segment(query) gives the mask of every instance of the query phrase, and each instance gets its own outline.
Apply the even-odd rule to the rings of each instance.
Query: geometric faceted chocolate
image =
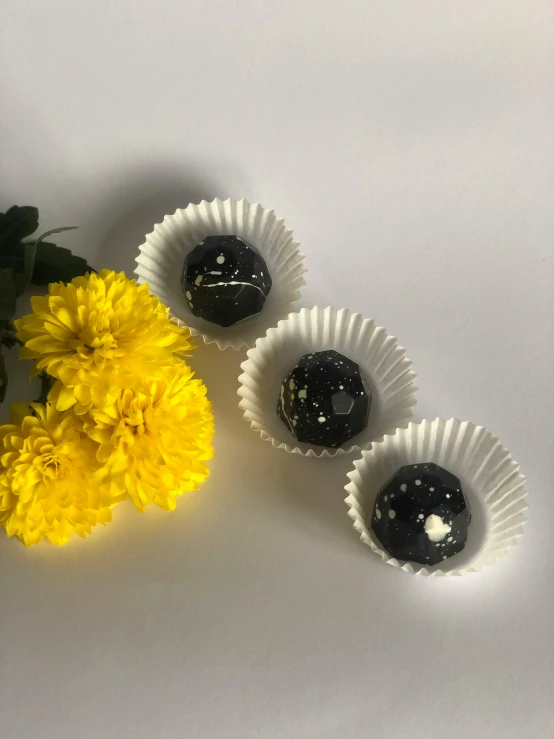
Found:
[[[372,393],[365,385],[360,373],[359,365],[334,350],[327,350],[304,355],[285,377],[282,383],[277,409],[280,418],[298,441],[333,448],[341,446],[367,426]]]
[[[272,280],[264,260],[255,247],[234,235],[207,236],[186,257],[181,278],[181,284],[190,309],[193,314],[213,323],[226,327],[255,315],[261,311],[272,285]]]
[[[463,550],[466,543],[471,516],[469,504],[462,490],[459,479],[438,465],[429,462],[401,467],[378,492],[372,515],[371,528],[387,552],[396,559],[432,566]]]

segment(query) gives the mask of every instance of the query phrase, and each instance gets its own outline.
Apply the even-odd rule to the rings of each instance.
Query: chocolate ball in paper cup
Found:
[[[247,354],[247,360],[241,365],[243,372],[239,378],[239,404],[245,419],[256,432],[275,447],[294,454],[324,458],[369,448],[374,440],[408,425],[416,399],[416,377],[405,350],[385,328],[376,326],[374,321],[345,309],[314,307],[291,314],[268,331]]]
[[[504,556],[522,534],[527,510],[526,480],[510,453],[497,438],[483,427],[456,419],[437,419],[413,423],[378,441],[356,461],[346,486],[348,513],[362,541],[385,562],[408,573],[425,576],[458,576],[479,571]],[[435,551],[439,555],[431,566],[424,561]],[[400,552],[413,553],[404,559],[392,555]]]
[[[192,335],[201,337],[205,343],[215,343],[220,349],[252,347],[257,339],[291,312],[300,298],[300,291],[304,283],[304,259],[293,233],[273,211],[244,200],[216,199],[211,202],[203,201],[178,210],[156,225],[140,247],[135,272],[139,284],[148,283],[152,292],[169,308],[173,319],[190,329]]]

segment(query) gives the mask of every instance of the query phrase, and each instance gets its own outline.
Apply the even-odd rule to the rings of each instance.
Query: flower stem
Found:
[[[56,381],[53,377],[49,375],[43,370],[39,375],[41,382],[41,391],[39,396],[35,402],[43,404],[47,402],[48,395],[51,389]]]

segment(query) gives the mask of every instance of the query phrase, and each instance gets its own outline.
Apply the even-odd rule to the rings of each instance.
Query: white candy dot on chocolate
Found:
[[[446,523],[441,517],[435,514],[431,514],[425,521],[425,531],[430,540],[434,542],[439,542],[443,540],[451,530],[451,526]]]
[[[406,492],[407,488],[406,484],[402,484],[400,487],[400,489],[402,492]]]
[[[376,515],[378,519],[380,519],[382,514],[381,513],[381,512],[377,507],[376,511]]]
[[[301,399],[305,399],[307,396],[307,391],[304,389],[303,389],[298,392],[298,398]]]
[[[415,481],[415,485],[419,486],[421,485],[421,481],[420,479],[416,479]]]
[[[325,423],[326,419],[324,416],[320,416],[319,418],[318,416],[318,422],[321,423]]]
[[[216,258],[216,262],[219,264],[224,264],[225,262],[225,257],[222,255],[220,255]]]
[[[392,520],[393,519],[396,517],[396,511],[392,509],[390,509],[389,512],[389,516]]]
[[[185,294],[185,298],[186,297],[188,301],[190,301],[192,300],[192,296],[190,292],[188,290]]]

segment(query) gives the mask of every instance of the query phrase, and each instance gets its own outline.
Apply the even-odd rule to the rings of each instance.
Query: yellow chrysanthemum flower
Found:
[[[15,321],[18,337],[24,344],[20,357],[35,360],[34,375],[44,370],[59,381],[51,398],[59,411],[73,407],[77,414],[85,413],[91,406],[102,407],[114,402],[120,388],[140,387],[142,378],[155,377],[164,366],[174,362],[174,355],[182,355],[192,348],[189,331],[179,327],[168,319],[168,310],[149,290],[147,285],[137,285],[136,280],[128,280],[123,273],[104,270],[99,273],[76,278],[68,284],[54,283],[49,285],[48,295],[32,298],[33,313]]]
[[[102,465],[99,476],[108,487],[112,496],[118,497],[127,493],[137,508],[143,512],[147,504],[154,503],[166,510],[173,510],[176,505],[176,497],[183,492],[197,489],[210,473],[205,462],[212,457],[213,451],[211,444],[214,428],[211,405],[206,396],[206,386],[199,380],[193,379],[193,371],[183,362],[178,362],[165,370],[161,379],[151,382],[148,393],[124,388],[113,404],[103,409],[93,409],[82,418],[85,430],[100,446],[97,458]]]
[[[110,502],[106,491],[101,489],[94,475],[99,466],[96,457],[98,446],[79,430],[80,422],[71,412],[59,413],[52,404],[42,405],[32,403],[31,407],[37,415],[26,415],[20,425],[9,424],[0,427],[0,518],[9,536],[18,536],[28,547],[46,538],[56,545],[65,544],[74,532],[83,538],[98,523],[111,521]]]

